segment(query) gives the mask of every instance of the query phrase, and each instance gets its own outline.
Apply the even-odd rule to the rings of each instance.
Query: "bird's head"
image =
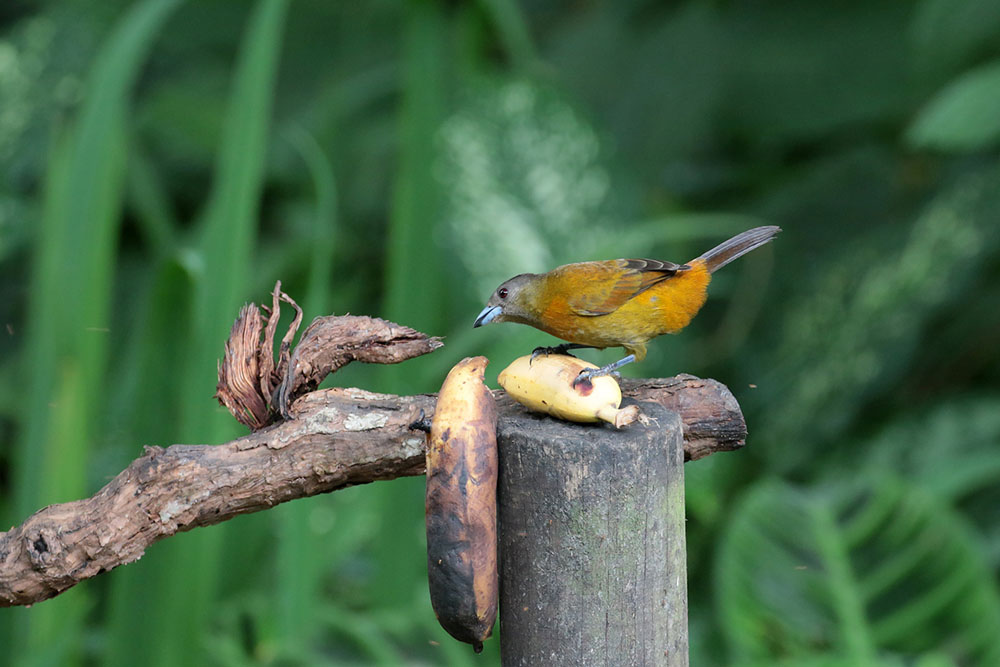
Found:
[[[490,323],[510,321],[533,325],[536,320],[535,310],[532,306],[539,283],[540,276],[536,274],[521,274],[510,279],[501,284],[494,292],[488,301],[486,306],[475,320],[474,327],[479,327]]]

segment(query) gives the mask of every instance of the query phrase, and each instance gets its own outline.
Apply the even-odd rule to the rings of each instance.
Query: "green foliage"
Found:
[[[908,140],[916,147],[960,152],[977,150],[994,146],[1000,138],[1000,118],[996,112],[1000,102],[1000,62],[995,62],[966,74],[935,96],[916,119],[908,131]]]
[[[800,462],[807,452],[789,453],[786,446],[798,434],[807,432],[821,442],[839,433],[872,396],[896,383],[906,367],[908,357],[919,352],[916,343],[921,331],[945,303],[963,295],[984,261],[997,250],[996,211],[999,205],[996,170],[979,175],[970,175],[957,186],[942,194],[905,230],[903,238],[893,237],[891,251],[882,242],[851,251],[835,261],[808,290],[810,299],[788,313],[765,383],[764,400],[775,400],[780,393],[785,409],[770,413],[765,430],[784,466]]]
[[[974,535],[949,506],[920,488],[882,472],[855,483],[802,489],[776,481],[759,481],[740,500],[722,541],[717,562],[717,599],[732,664],[772,664],[777,659],[793,664],[824,654],[845,664],[872,664],[893,658],[909,659],[936,650],[957,664],[994,664],[1000,657],[1000,640],[994,630],[1000,626],[1000,596]]]
[[[990,0],[921,0],[912,16],[910,31],[920,69],[941,76],[955,73],[970,62],[989,52],[991,45],[1000,34],[1000,6]]]
[[[23,517],[41,505],[75,499],[88,490],[87,470],[94,440],[98,437],[99,398],[105,386],[113,271],[125,171],[125,130],[129,94],[153,39],[177,2],[160,0],[143,2],[124,18],[94,63],[77,121],[58,140],[51,154],[35,250],[31,291],[34,295],[27,318],[27,343],[24,349],[26,392],[20,403],[24,423],[13,462],[16,476],[13,497],[5,513]],[[5,628],[12,659],[19,664],[74,663],[82,647],[84,615],[90,604],[86,594],[56,601],[29,616],[22,610]]]
[[[448,237],[465,271],[475,278],[466,291],[474,301],[490,293],[500,282],[519,272],[542,272],[578,257],[600,256],[609,246],[614,235],[621,233],[622,221],[611,218],[613,186],[596,132],[557,91],[546,89],[529,80],[506,80],[491,78],[474,83],[465,94],[463,102],[441,127],[442,176],[451,186],[448,190]]]
[[[110,0],[100,3],[20,3],[0,11],[0,517],[10,526],[40,506],[92,494],[148,444],[224,441],[242,432],[213,400],[215,362],[240,303],[266,300],[275,279],[313,315],[348,312],[386,317],[446,338],[445,349],[396,367],[348,367],[331,382],[402,393],[433,391],[461,356],[487,354],[490,382],[510,359],[552,338],[514,324],[473,330],[470,323],[495,285],[511,275],[584,259],[641,255],[685,262],[728,235],[759,224],[782,224],[777,242],[718,273],[703,313],[686,332],[651,343],[648,360],[625,371],[654,377],[689,372],[717,377],[734,389],[750,424],[749,448],[686,467],[692,665],[998,665],[1000,538],[999,266],[1000,9],[994,0],[814,3],[581,3],[546,6],[509,0],[342,3],[279,0],[198,2]],[[0,610],[0,661],[15,664],[498,664],[496,640],[478,657],[446,635],[432,615],[426,586],[422,480],[414,478],[307,499],[172,538],[134,562],[31,609]],[[600,362],[618,357],[610,351],[583,354]]]

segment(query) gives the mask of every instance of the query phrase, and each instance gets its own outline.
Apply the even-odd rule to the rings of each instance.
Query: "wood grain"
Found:
[[[501,419],[498,429],[501,440],[498,499],[500,526],[501,582],[501,654],[503,666],[573,666],[654,665],[685,667],[688,663],[684,492],[682,425],[677,414],[656,403],[639,403],[648,424],[637,423],[621,431],[605,425],[581,427],[549,419]]]

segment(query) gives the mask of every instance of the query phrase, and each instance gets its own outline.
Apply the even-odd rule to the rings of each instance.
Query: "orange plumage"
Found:
[[[714,271],[742,255],[770,241],[781,229],[775,226],[753,228],[732,238],[684,265],[655,260],[630,259],[584,262],[561,266],[545,274],[521,274],[499,285],[473,326],[495,322],[510,321],[528,324],[577,346],[601,348],[621,346],[639,362],[646,356],[646,344],[651,339],[664,334],[677,332],[687,326],[706,300],[706,290]]]

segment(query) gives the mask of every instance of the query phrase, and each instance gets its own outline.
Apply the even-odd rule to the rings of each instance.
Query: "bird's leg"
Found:
[[[599,368],[583,370],[574,380],[571,386],[575,387],[580,383],[591,379],[597,377],[613,374],[621,367],[635,361],[635,354],[630,354],[625,357],[617,361]]]
[[[593,346],[574,343],[563,343],[556,346],[548,347],[536,347],[531,354],[531,361],[533,361],[540,355],[560,354],[567,355],[569,350],[574,349],[582,349],[593,348]]]

